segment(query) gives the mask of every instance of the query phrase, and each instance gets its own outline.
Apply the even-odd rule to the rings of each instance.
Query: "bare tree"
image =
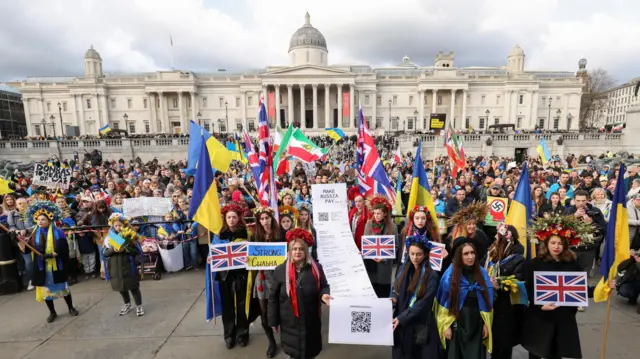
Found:
[[[583,130],[591,128],[599,128],[602,124],[606,116],[607,107],[608,103],[607,98],[607,91],[611,89],[615,84],[615,80],[608,73],[604,68],[597,68],[588,72],[583,89],[583,93],[581,99],[579,129]]]

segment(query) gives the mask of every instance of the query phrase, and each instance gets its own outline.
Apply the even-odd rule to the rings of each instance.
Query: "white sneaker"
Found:
[[[27,289],[27,291],[31,291],[35,289],[35,287],[33,286],[31,281],[29,281]]]
[[[144,309],[142,305],[138,306],[137,305],[136,314],[138,317],[140,316],[143,316],[145,314]]]
[[[577,308],[578,312],[585,312],[585,308],[581,306],[580,306]]]
[[[132,308],[130,303],[128,303],[123,305],[120,312],[119,313],[120,316],[123,316],[127,314],[131,309]]]

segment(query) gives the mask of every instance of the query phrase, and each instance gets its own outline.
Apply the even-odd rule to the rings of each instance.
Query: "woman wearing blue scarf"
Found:
[[[400,269],[392,290],[391,299],[395,305],[393,322],[394,330],[394,346],[392,350],[392,358],[397,359],[405,358],[409,359],[418,358],[438,358],[441,351],[436,322],[432,312],[433,302],[439,283],[439,274],[430,268],[429,253],[430,245],[429,241],[430,235],[425,232],[426,235],[415,235],[407,237],[404,244],[406,251],[406,260]]]
[[[78,316],[78,312],[73,306],[71,294],[67,282],[67,272],[65,266],[68,261],[69,251],[67,239],[63,231],[56,227],[54,222],[60,220],[62,216],[60,209],[50,201],[35,201],[28,209],[27,215],[37,223],[35,234],[29,241],[32,246],[38,250],[39,254],[32,253],[34,269],[32,283],[36,288],[36,301],[45,302],[50,312],[46,322],[52,323],[57,317],[53,300],[60,298],[64,298],[71,316]]]

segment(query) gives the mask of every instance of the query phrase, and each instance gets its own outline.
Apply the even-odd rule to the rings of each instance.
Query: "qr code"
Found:
[[[318,213],[319,217],[318,220],[321,222],[325,222],[329,221],[329,213],[327,212],[320,212]]]
[[[371,312],[363,312],[351,311],[351,333],[371,333]]]
[[[331,220],[334,221],[339,221],[341,219],[342,215],[342,213],[340,212],[332,212],[331,215]]]

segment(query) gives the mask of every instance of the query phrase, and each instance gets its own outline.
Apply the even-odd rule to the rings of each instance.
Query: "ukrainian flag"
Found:
[[[108,234],[108,243],[118,252],[125,243],[125,239],[123,238],[112,230],[110,230]]]
[[[238,144],[237,140],[233,140],[235,141],[227,141],[226,143],[226,147],[229,152],[230,152],[232,160],[241,161],[243,161],[242,153],[241,153],[239,144]]]
[[[111,130],[111,129],[109,125],[110,124],[106,124],[106,125],[99,129],[99,133],[102,135],[104,135],[110,132]]]
[[[536,151],[539,155],[541,159],[543,165],[545,165],[551,158],[551,156],[550,151],[545,142],[543,138],[541,138],[540,144],[537,146]]]
[[[407,207],[407,216],[416,205],[422,206],[426,206],[431,215],[431,218],[435,227],[435,232],[439,234],[439,226],[433,199],[430,193],[430,189],[426,172],[423,165],[421,155],[421,141],[419,141],[414,163],[413,170],[411,191]],[[411,222],[411,217],[407,219]]]
[[[403,205],[401,196],[402,194],[402,172],[398,170],[398,176],[396,185],[395,204],[395,215],[400,216],[402,215]],[[400,223],[402,219],[401,217],[397,217],[395,221],[398,225]]]
[[[214,178],[210,156],[206,142],[201,142],[201,148],[199,154],[198,163],[189,211],[188,216],[211,232],[218,234],[222,227],[222,219],[217,188]]]
[[[512,225],[516,228],[518,233],[520,242],[526,250],[526,258],[529,259],[536,257],[536,248],[527,239],[526,231],[530,221],[532,221],[532,202],[529,175],[526,161],[523,166],[522,172],[517,186],[515,195],[508,212],[506,220],[507,224]]]
[[[601,264],[601,273],[603,277],[595,288],[594,295],[594,301],[599,302],[605,301],[609,299],[611,290],[608,286],[609,281],[614,280],[616,277],[618,267],[621,262],[630,258],[630,245],[627,206],[626,208],[624,181],[617,181],[610,212],[609,220],[606,233],[604,250],[602,255]],[[626,171],[625,165],[621,164],[617,178],[623,178]]]
[[[211,163],[211,167],[221,172],[227,173],[232,159],[231,153],[207,131],[193,121],[190,121],[190,139],[188,151],[188,164],[185,173],[189,175],[194,175],[196,172],[196,167],[202,147],[201,144],[206,143],[205,147],[208,152]]]
[[[341,129],[337,128],[325,128],[325,131],[327,135],[336,141],[338,141],[344,137],[346,135],[345,134]]]

